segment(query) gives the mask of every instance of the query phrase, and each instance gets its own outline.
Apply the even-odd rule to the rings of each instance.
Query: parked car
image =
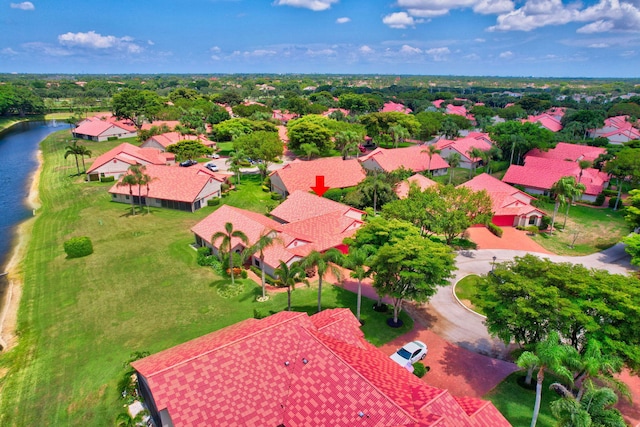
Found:
[[[213,172],[218,172],[219,170],[218,166],[215,164],[211,163],[207,163],[205,166],[205,167]]]
[[[414,372],[413,364],[424,359],[428,351],[427,345],[420,341],[413,341],[406,344],[389,357],[401,366],[408,370],[410,372]]]
[[[361,153],[364,153],[368,150],[364,147],[365,146],[361,144],[357,146],[359,147],[358,148]]]
[[[216,153],[214,153],[207,156],[207,157],[215,159],[219,159],[220,157],[220,155]]]
[[[189,159],[180,163],[179,166],[184,167],[189,167],[194,165],[198,163],[197,161],[190,159]]]

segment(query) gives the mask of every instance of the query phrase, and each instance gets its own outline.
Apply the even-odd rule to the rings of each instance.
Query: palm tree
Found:
[[[343,257],[343,254],[335,248],[332,248],[324,252],[313,251],[300,261],[302,267],[306,269],[315,267],[317,269],[318,279],[318,312],[321,312],[321,296],[323,279],[326,273],[330,272],[341,281],[342,276],[342,272],[334,263],[340,264]]]
[[[373,202],[374,216],[377,212],[377,203],[378,193],[383,190],[390,190],[391,188],[390,184],[385,180],[384,174],[379,174],[376,169],[372,174],[366,177],[362,183],[363,189],[362,187],[363,192],[368,193],[373,192]]]
[[[580,198],[586,189],[585,185],[580,183],[576,183],[574,177],[568,177],[573,179],[573,185],[568,185],[566,189],[567,192],[566,197],[568,198],[568,202],[566,203],[566,207],[565,216],[563,224],[563,229],[565,228],[570,207],[572,203],[576,200]]]
[[[356,158],[360,157],[359,156],[360,151],[359,149],[359,145],[357,141],[352,141],[347,143],[346,143],[342,149],[342,152],[343,160],[347,160],[346,159],[351,153],[355,152],[356,154]]]
[[[433,175],[431,171],[431,162],[434,155],[439,153],[441,152],[434,144],[428,146],[426,150],[421,150],[421,153],[425,153],[429,156],[428,171],[431,175]]]
[[[584,169],[590,168],[592,166],[592,162],[587,160],[580,160],[578,163],[580,170],[579,176],[578,179],[578,184],[579,182],[580,184]]]
[[[452,182],[453,176],[455,172],[455,168],[456,168],[460,165],[461,161],[461,155],[457,152],[452,152],[446,159],[450,167],[449,180],[449,184],[453,183]]]
[[[568,395],[551,403],[551,410],[553,414],[558,420],[557,426],[562,427],[588,427],[593,426],[624,427],[627,425],[619,411],[613,407],[617,403],[618,399],[614,391],[606,387],[597,389],[591,385],[582,400],[578,400],[572,396]]]
[[[579,185],[583,188],[585,187],[581,184],[577,184],[574,177],[570,176],[565,176],[552,185],[550,190],[555,196],[554,213],[553,211],[550,233],[552,235],[555,222],[555,219],[561,204],[567,203],[572,195],[579,191],[575,188]]]
[[[81,151],[77,145],[77,140],[73,140],[71,145],[67,145],[65,148],[64,158],[67,159],[68,156],[72,155],[76,158],[75,159],[77,170],[77,174],[80,175],[79,164],[78,159],[78,155],[81,155]]]
[[[409,132],[407,129],[400,125],[397,125],[389,127],[389,131],[394,142],[395,146],[395,148],[398,148],[399,142],[403,141],[410,136]]]
[[[86,167],[84,159],[85,156],[90,157],[91,157],[92,153],[86,146],[78,145],[77,148],[77,154],[81,156],[81,158],[83,166],[83,171],[86,172]]]
[[[275,230],[264,230],[259,236],[257,241],[247,249],[247,254],[252,254],[259,253],[259,257],[261,270],[262,297],[262,301],[266,301],[266,282],[265,273],[264,250],[272,246],[277,242],[283,242],[276,234]]]
[[[237,184],[241,183],[240,182],[240,178],[241,162],[245,161],[246,155],[243,150],[237,150],[231,152],[228,159],[226,161],[227,164],[229,164],[229,168],[236,176]]]
[[[473,147],[467,151],[467,154],[471,162],[471,166],[470,173],[469,177],[475,176],[477,164],[475,159],[481,158],[484,161],[486,158],[486,153],[478,148],[477,147]]]
[[[280,260],[279,266],[274,272],[277,277],[276,282],[278,286],[287,287],[288,300],[287,311],[291,311],[291,293],[297,283],[303,283],[309,287],[309,283],[305,276],[304,269],[297,263],[293,263],[290,267],[284,262]]]
[[[147,213],[150,213],[148,202],[149,194],[149,184],[157,179],[146,174],[146,169],[143,165],[139,170],[138,180],[139,190],[140,192],[140,187],[144,186],[146,187],[146,191],[145,204],[147,208]],[[142,200],[139,194],[139,201],[142,209]]]
[[[451,117],[446,116],[442,121],[441,130],[442,134],[448,139],[453,139],[459,136],[459,128],[455,121]]]
[[[235,238],[240,240],[246,245],[248,245],[248,239],[245,233],[240,230],[234,230],[232,223],[228,222],[224,225],[225,231],[219,231],[214,234],[211,239],[211,242],[214,247],[217,240],[221,239],[220,250],[221,251],[223,247],[226,247],[226,251],[229,257],[229,265],[231,280],[233,286],[235,284],[234,279],[233,264],[232,241]]]
[[[130,173],[126,173],[118,183],[116,184],[118,187],[127,186],[129,187],[129,192],[131,203],[132,215],[135,216],[135,212],[133,194],[133,186],[139,184],[138,180],[136,176]]]
[[[502,150],[497,146],[496,145],[492,145],[490,149],[485,152],[486,154],[486,159],[487,165],[486,163],[487,174],[491,174],[492,170],[491,166],[494,160],[502,157]]]
[[[577,356],[577,352],[572,346],[560,344],[559,333],[554,331],[550,333],[546,339],[536,344],[534,352],[527,351],[523,352],[516,362],[518,366],[529,369],[534,368],[538,368],[536,390],[536,395],[532,419],[531,423],[531,427],[535,427],[539,413],[541,400],[542,386],[544,379],[544,374],[547,369],[553,372],[553,373],[569,382],[573,382],[573,377],[571,373],[565,365],[573,358]]]
[[[361,314],[362,280],[370,275],[371,271],[367,266],[372,257],[370,248],[366,244],[365,246],[358,248],[351,246],[347,255],[344,259],[343,266],[351,270],[350,277],[358,280],[357,295],[357,299],[356,318],[360,321]]]
[[[623,382],[615,378],[614,374],[619,373],[623,366],[622,360],[616,356],[608,354],[603,354],[600,342],[594,339],[589,339],[584,349],[577,362],[577,366],[579,372],[575,379],[575,383],[579,386],[576,401],[581,401],[587,389],[593,385],[593,380],[597,380],[598,383],[612,389],[629,398],[631,397],[627,385]]]
[[[300,145],[300,150],[304,152],[307,157],[307,160],[310,160],[313,155],[319,155],[320,153],[318,146],[312,143],[304,143]]]

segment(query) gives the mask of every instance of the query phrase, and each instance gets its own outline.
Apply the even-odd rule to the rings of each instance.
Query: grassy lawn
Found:
[[[462,168],[458,167],[453,169],[453,176],[451,180],[451,184],[455,186],[459,185],[469,180],[469,169]],[[449,184],[449,175],[451,174],[451,170],[445,175],[433,177],[428,177],[431,179],[441,184],[445,185]]]
[[[517,383],[517,379],[525,375],[525,372],[515,372],[508,377],[494,389],[482,398],[492,401],[496,407],[513,426],[526,426],[530,425],[535,399],[535,390],[529,390],[522,387]],[[542,388],[542,397],[539,417],[537,423],[537,427],[554,427],[558,423],[551,413],[550,406],[550,402],[559,398],[554,392],[549,390],[549,386],[556,380],[550,375],[546,373]],[[532,382],[535,384],[535,372]]]
[[[565,230],[558,230],[551,236],[535,236],[534,240],[548,250],[559,255],[585,255],[597,252],[612,246],[618,242],[631,231],[624,219],[624,214],[621,210],[615,211],[610,208],[597,208],[586,206],[577,205],[570,207]],[[556,217],[556,226],[563,226],[565,208],[561,207]],[[553,212],[553,203],[547,203],[540,207],[551,216]],[[570,247],[575,237],[574,249]]]
[[[255,302],[260,287],[245,280],[233,289],[210,269],[195,265],[196,252],[188,245],[194,240],[188,229],[214,210],[209,206],[194,214],[166,209],[152,209],[150,214],[129,215],[130,205],[111,203],[107,190],[112,183],[83,183],[81,177],[69,177],[76,172],[74,160],[62,158],[69,131],[54,134],[41,145],[46,162],[41,175],[40,192],[43,204],[32,226],[31,239],[23,264],[24,286],[18,321],[19,345],[7,353],[0,353],[0,426],[51,425],[87,425],[110,426],[122,407],[115,384],[123,372],[123,364],[134,351],[156,352],[253,316],[255,310],[266,315],[286,307],[286,292],[275,295],[266,303]],[[405,327],[396,331],[384,325],[388,314],[373,313],[371,300],[363,303],[364,332],[372,343],[379,345],[409,330],[412,322],[404,316]],[[239,190],[226,198],[225,202],[242,207],[263,208],[268,197],[250,177],[244,177]],[[79,259],[66,259],[62,242],[73,236],[91,236],[95,254]],[[323,292],[323,307],[355,307],[355,295],[338,287],[326,286]],[[315,311],[317,289],[296,289],[292,297],[294,310]],[[99,142],[82,141],[96,156],[122,141]]]
[[[455,289],[456,295],[460,301],[464,304],[469,308],[481,314],[484,314],[482,310],[477,306],[478,299],[476,296],[476,291],[477,285],[481,279],[478,275],[468,275],[459,281],[456,285]]]
[[[217,144],[216,145],[218,149],[217,153],[221,156],[227,157],[233,151],[233,142],[217,142]]]
[[[235,177],[232,178],[232,182],[236,186],[236,190],[232,190],[221,200],[224,204],[261,213],[267,213],[279,204],[279,201],[275,201],[271,199],[271,193],[262,190],[262,180],[259,174],[246,174],[241,176],[240,184],[236,184]]]

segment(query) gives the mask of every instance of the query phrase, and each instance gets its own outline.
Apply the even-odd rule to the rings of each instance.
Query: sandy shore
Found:
[[[21,223],[17,228],[10,259],[6,266],[7,278],[9,283],[5,298],[1,305],[0,316],[0,346],[4,350],[12,348],[17,342],[16,330],[17,320],[17,314],[22,293],[23,280],[22,263],[25,256],[35,217]],[[43,162],[42,152],[38,149],[37,156],[39,166],[32,176],[29,193],[26,201],[26,205],[33,210],[40,208],[39,189],[40,175]]]

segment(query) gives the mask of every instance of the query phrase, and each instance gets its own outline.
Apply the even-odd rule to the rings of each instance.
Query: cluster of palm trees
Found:
[[[563,227],[565,228],[570,206],[575,200],[579,199],[586,189],[585,185],[579,182],[582,176],[582,170],[587,166],[584,163],[585,167],[581,167],[580,175],[578,181],[572,176],[565,176],[558,180],[551,188],[551,193],[555,195],[555,200],[554,209],[552,217],[550,233],[552,234],[553,232],[556,216],[560,206],[566,204],[566,209]]]
[[[138,199],[140,206],[141,211],[142,209],[142,204],[141,189],[144,185],[146,188],[146,194],[148,198],[150,184],[154,179],[146,173],[146,166],[137,164],[129,167],[128,171],[116,185],[120,187],[127,186],[129,187],[129,191],[131,203],[132,215],[135,215],[135,208],[133,194],[133,187],[138,186]],[[145,197],[145,204],[147,207],[147,213],[149,213],[149,206]]]
[[[338,266],[343,266],[352,270],[351,277],[358,280],[356,317],[360,321],[361,303],[361,290],[362,282],[369,274],[369,270],[365,267],[369,259],[371,252],[366,248],[351,248],[346,256],[334,248],[321,252],[314,250],[301,260],[295,262],[290,265],[282,261],[274,271],[276,278],[276,285],[280,287],[286,287],[288,296],[287,310],[291,311],[291,295],[297,283],[309,285],[307,274],[310,269],[318,274],[318,291],[317,308],[318,312],[322,310],[322,288],[323,282],[329,273],[341,282],[343,278],[342,271]],[[238,253],[239,259],[245,260],[257,254],[260,259],[262,295],[259,301],[267,300],[264,254],[265,249],[282,242],[274,230],[264,230],[253,244],[250,244],[247,236],[243,231],[236,229],[230,221],[224,224],[224,230],[214,233],[211,239],[211,244],[215,246],[220,241],[218,254],[221,260],[228,259],[232,287],[235,285],[233,241],[237,238],[246,248]]]
[[[84,157],[91,157],[92,153],[86,146],[81,145],[77,145],[77,140],[74,139],[71,144],[66,146],[65,149],[64,158],[67,159],[70,155],[74,156],[77,169],[77,175],[79,175],[86,172],[86,168],[85,164]],[[82,158],[83,172],[80,172],[78,158],[79,155]]]

